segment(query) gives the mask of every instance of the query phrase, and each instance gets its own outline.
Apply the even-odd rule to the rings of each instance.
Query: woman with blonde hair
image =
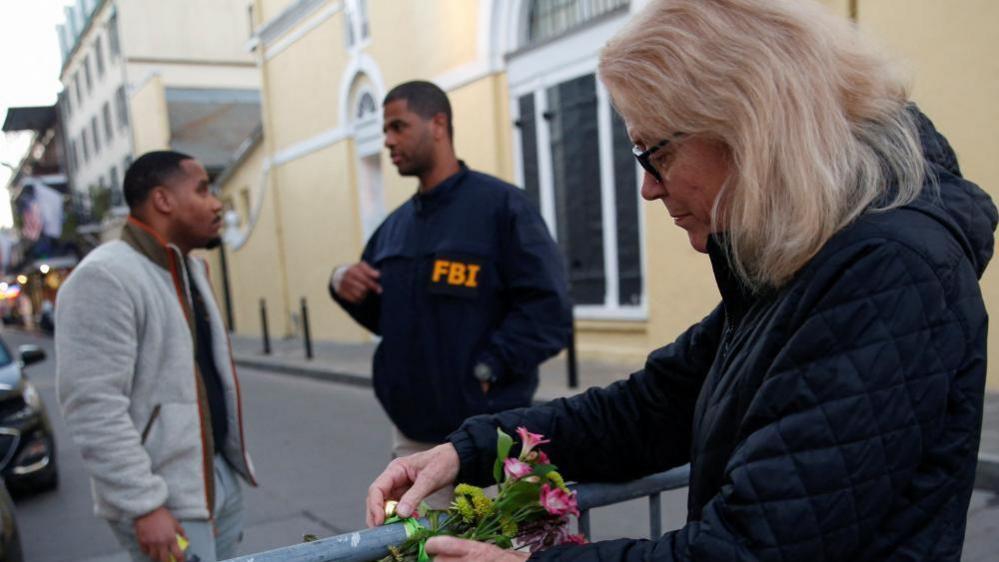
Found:
[[[691,463],[687,524],[655,540],[623,540],[557,547],[531,556],[538,560],[959,560],[977,459],[986,368],[986,314],[978,282],[992,254],[997,212],[988,195],[962,177],[953,150],[911,102],[894,65],[847,23],[808,0],[653,0],[603,49],[598,73],[628,126],[644,176],[642,196],[661,203],[695,249],[710,256],[722,303],[672,343],[651,353],[643,370],[609,387],[533,408],[471,418],[438,449],[394,461],[371,487],[368,500],[369,524],[381,523],[383,501],[402,496],[397,512],[406,516],[420,497],[452,482],[487,482],[498,426],[509,432],[519,425],[552,438],[545,451],[566,476],[581,481],[622,481]],[[454,539],[433,539],[426,547],[440,560],[522,559],[527,555]]]

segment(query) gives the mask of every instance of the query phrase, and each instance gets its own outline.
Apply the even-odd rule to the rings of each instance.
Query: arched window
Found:
[[[377,118],[377,105],[372,94],[368,91],[364,91],[360,95],[357,105],[355,118],[357,121],[361,121],[372,118]]]
[[[630,0],[531,0],[527,7],[526,44],[536,44],[563,34],[589,22],[628,6]]]

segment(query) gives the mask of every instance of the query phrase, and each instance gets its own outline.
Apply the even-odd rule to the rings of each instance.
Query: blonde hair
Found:
[[[907,88],[896,66],[844,19],[835,16],[811,0],[653,0],[602,50],[599,73],[623,119],[650,143],[679,132],[720,142],[726,146],[733,170],[715,202],[712,217],[714,230],[727,232],[727,254],[737,274],[753,287],[778,287],[787,282],[838,231],[866,211],[889,210],[914,200],[922,189],[925,171],[915,118],[908,108]]]

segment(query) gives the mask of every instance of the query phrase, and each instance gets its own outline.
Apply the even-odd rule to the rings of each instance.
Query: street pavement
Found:
[[[303,534],[312,533],[324,537],[364,528],[363,501],[370,482],[389,461],[390,427],[370,389],[242,368],[240,372],[247,437],[261,486],[244,489],[247,511],[245,538],[239,549],[240,554],[259,552],[301,542]],[[78,448],[73,445],[57,406],[54,385],[54,361],[50,339],[7,330],[3,337],[12,349],[27,342],[43,346],[50,354],[48,360],[28,369],[29,376],[39,389],[55,426],[61,483],[57,491],[16,499],[16,510],[27,562],[127,562],[106,525],[93,515],[88,480]],[[618,506],[594,510],[591,523],[596,537],[645,536],[648,532],[648,514],[644,499]],[[662,528],[676,527],[684,521],[686,493],[680,490],[664,494]]]
[[[240,369],[247,437],[260,482],[259,488],[244,488],[248,517],[239,554],[259,552],[300,542],[304,533],[328,536],[359,529],[364,526],[363,499],[368,485],[389,460],[390,426],[368,387],[351,378],[337,383],[318,375],[292,376],[288,367],[250,368],[244,364]],[[59,449],[60,487],[56,491],[16,498],[16,511],[27,562],[127,562],[106,525],[92,514],[88,479],[78,451],[70,439],[56,403],[51,339],[8,329],[2,335],[11,349],[27,342],[43,346],[49,354],[49,360],[27,369],[31,380],[36,384],[53,420]],[[994,560],[999,547],[999,495],[976,490],[970,510],[964,560],[974,562]],[[637,500],[593,511],[591,518],[595,539],[648,536],[647,501]],[[677,528],[684,523],[686,490],[679,490],[663,494],[663,529]],[[986,417],[986,431],[999,431],[999,400],[992,399]],[[581,364],[581,376],[584,384],[596,382],[593,368],[586,375]],[[249,352],[252,342],[233,342],[245,357]],[[558,384],[549,382],[549,388],[556,392]]]

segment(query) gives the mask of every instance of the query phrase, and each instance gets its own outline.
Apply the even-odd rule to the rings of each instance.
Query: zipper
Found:
[[[156,404],[150,416],[141,433],[141,437],[140,444],[145,444],[154,422],[156,421],[159,416],[161,408],[161,404]]]

